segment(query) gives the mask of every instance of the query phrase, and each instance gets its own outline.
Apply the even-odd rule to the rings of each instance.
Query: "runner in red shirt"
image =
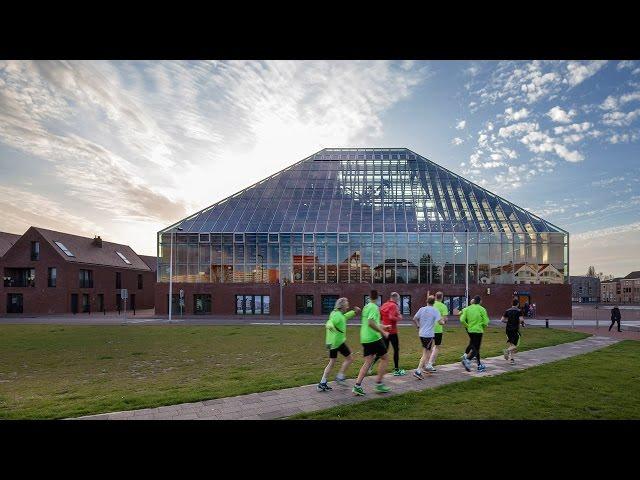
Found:
[[[401,320],[402,316],[399,309],[400,295],[396,292],[392,292],[389,300],[380,307],[381,324],[390,326],[388,337],[384,339],[386,345],[388,350],[390,343],[393,347],[394,351],[394,367],[393,376],[401,376],[406,374],[405,370],[399,368],[399,342],[398,337],[397,322]]]

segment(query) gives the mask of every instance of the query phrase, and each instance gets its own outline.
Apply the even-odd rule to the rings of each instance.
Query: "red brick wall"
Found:
[[[411,295],[412,313],[417,311],[428,289],[433,293],[439,290],[446,295],[464,295],[464,285],[382,284],[292,284],[284,288],[284,315],[295,315],[295,296],[303,294],[314,295],[314,315],[321,315],[321,295],[333,295],[346,296],[352,305],[362,305],[364,296],[374,287],[385,300],[393,290],[402,295]],[[492,318],[499,317],[511,304],[514,292],[528,292],[531,296],[531,301],[537,305],[537,318],[570,318],[572,313],[571,306],[571,285],[500,285],[470,285],[470,296],[481,295],[483,304]],[[240,294],[270,295],[270,310],[272,316],[279,316],[279,284],[195,284],[173,283],[173,293],[178,294],[181,287],[185,292],[185,315],[193,314],[193,294],[207,293],[212,295],[212,314],[235,315],[235,295]],[[158,283],[156,287],[156,313],[164,315],[168,314],[168,283]],[[486,294],[489,287],[490,293]]]
[[[154,308],[156,277],[154,272],[129,269],[73,263],[64,260],[44,238],[34,231],[30,230],[0,259],[0,271],[4,277],[4,268],[36,268],[36,287],[0,287],[0,315],[6,315],[7,293],[19,293],[23,294],[24,314],[55,314],[71,312],[71,293],[77,293],[79,312],[82,307],[82,294],[89,294],[91,313],[98,313],[98,294],[103,293],[106,311],[116,310],[116,290],[115,286],[116,272],[121,272],[122,288],[129,289],[129,296],[136,294],[136,309]],[[79,269],[93,270],[93,288],[79,288]],[[48,267],[57,267],[57,287],[47,287]],[[40,255],[37,261],[31,261],[31,241],[40,241]],[[143,289],[138,291],[138,274],[143,274]],[[130,299],[127,304],[129,309]]]

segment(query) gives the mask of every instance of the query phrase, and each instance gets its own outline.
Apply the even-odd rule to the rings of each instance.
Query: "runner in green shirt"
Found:
[[[440,344],[441,346],[444,331],[443,326],[446,322],[446,319],[449,313],[447,306],[442,302],[443,296],[443,292],[439,291],[435,294],[435,300],[434,306],[439,312],[441,316],[440,320],[435,324],[434,331],[434,341],[435,345],[433,349],[429,363],[434,366],[438,355],[439,349]]]
[[[463,309],[460,318],[460,322],[466,328],[470,338],[469,346],[467,348],[471,355],[464,353],[461,359],[463,365],[466,370],[470,372],[470,361],[474,358],[476,358],[478,366],[477,368],[478,372],[484,371],[486,367],[481,363],[480,354],[480,347],[484,330],[489,323],[489,318],[486,309],[481,306],[481,296],[475,296],[471,305]]]
[[[355,386],[353,388],[353,393],[357,395],[364,395],[365,393],[361,384],[377,354],[380,358],[375,389],[378,393],[384,393],[390,391],[389,387],[384,385],[382,381],[388,364],[388,358],[387,349],[382,338],[388,336],[389,325],[381,325],[379,308],[376,303],[378,296],[377,290],[371,290],[369,302],[362,311],[360,337],[364,352],[364,363],[360,370]]]
[[[336,382],[340,384],[344,384],[345,374],[346,370],[353,361],[353,357],[349,348],[346,344],[346,337],[347,321],[357,315],[361,311],[359,307],[355,307],[349,312],[349,303],[347,298],[343,297],[337,300],[334,309],[331,313],[328,320],[325,325],[326,331],[326,338],[325,342],[329,352],[329,363],[325,368],[320,382],[317,386],[317,392],[327,391],[332,389],[327,383],[327,379],[337,360],[338,353],[341,353],[345,358],[341,368],[336,377]]]

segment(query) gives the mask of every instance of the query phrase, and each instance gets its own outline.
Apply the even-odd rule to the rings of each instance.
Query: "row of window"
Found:
[[[270,295],[235,295],[236,309],[236,315],[270,315]],[[193,314],[210,314],[212,310],[212,294],[193,294]],[[313,315],[315,295],[300,294],[296,296],[296,315]],[[445,296],[443,301],[449,310],[449,314],[454,314],[454,310],[463,308],[467,305],[463,296]],[[321,295],[321,314],[329,314],[333,310],[339,295]],[[403,315],[410,315],[414,313],[410,295],[400,295],[400,310]],[[185,309],[184,299],[180,299],[179,294],[173,294],[172,305],[172,313],[177,314],[183,314]],[[364,294],[362,305],[366,305],[369,300],[369,296]],[[382,300],[379,296],[376,303],[380,307]],[[167,302],[169,297],[167,294]]]
[[[36,272],[35,268],[4,268],[4,287],[35,287],[36,276]],[[93,271],[86,269],[79,269],[79,288],[93,288]],[[47,271],[47,287],[57,287],[57,267],[49,267]],[[115,281],[116,289],[122,289],[121,273],[116,271],[116,277]],[[138,273],[137,282],[137,286],[139,290],[143,290],[143,275]]]

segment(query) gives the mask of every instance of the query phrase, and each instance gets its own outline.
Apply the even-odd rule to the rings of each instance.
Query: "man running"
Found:
[[[359,372],[355,385],[352,390],[355,395],[366,395],[361,384],[376,356],[379,355],[380,359],[375,388],[376,392],[383,393],[390,391],[389,387],[384,385],[382,381],[388,364],[388,357],[387,350],[383,337],[387,338],[389,326],[381,325],[380,320],[380,313],[376,301],[379,295],[375,289],[370,292],[369,301],[362,311],[361,320],[361,328],[360,337],[364,352],[364,362]]]
[[[390,343],[393,346],[394,352],[393,358],[394,362],[394,367],[393,376],[401,376],[406,375],[405,369],[399,369],[399,342],[397,324],[402,318],[399,307],[400,295],[396,292],[392,292],[389,300],[380,307],[381,323],[390,327],[388,331],[389,335],[384,339],[385,345],[388,351]],[[373,365],[381,358],[377,355],[368,373],[371,374]]]
[[[518,307],[519,303],[518,299],[514,299],[512,303],[512,307],[506,310],[502,316],[501,321],[506,324],[507,348],[503,350],[505,360],[509,360],[511,365],[515,364],[514,356],[517,351],[517,348],[520,342],[520,338],[519,327],[520,325],[524,326],[524,320],[521,312]]]
[[[430,364],[435,365],[436,360],[439,350],[439,346],[441,345],[443,336],[443,326],[446,322],[446,318],[449,312],[447,306],[442,302],[443,296],[443,292],[439,291],[435,293],[435,301],[433,306],[439,311],[441,318],[436,322],[434,330],[434,341],[435,345],[433,351],[431,360]]]
[[[413,318],[413,322],[418,330],[421,343],[423,348],[423,352],[419,362],[418,368],[413,372],[413,376],[421,380],[424,378],[422,373],[426,363],[425,371],[431,373],[436,371],[431,362],[433,354],[432,349],[434,342],[434,329],[435,325],[441,318],[439,311],[434,307],[435,299],[432,295],[427,298],[427,305],[420,308]]]
[[[470,361],[475,357],[478,365],[477,368],[478,372],[482,372],[486,369],[485,365],[481,363],[480,350],[481,343],[484,330],[489,323],[489,318],[485,308],[481,306],[481,296],[475,296],[471,305],[463,309],[460,318],[460,322],[466,328],[470,338],[470,341],[466,351],[470,353],[463,354],[461,360],[464,367],[467,371],[470,371]]]
[[[327,391],[332,389],[327,383],[327,379],[337,360],[338,353],[342,354],[345,358],[341,368],[336,377],[336,382],[340,384],[344,383],[345,373],[347,369],[353,361],[353,357],[349,348],[346,343],[346,335],[347,321],[360,312],[360,308],[356,307],[349,312],[349,303],[347,298],[343,297],[337,300],[334,309],[325,325],[326,331],[326,344],[329,351],[329,362],[325,368],[320,382],[317,386],[317,392]]]

